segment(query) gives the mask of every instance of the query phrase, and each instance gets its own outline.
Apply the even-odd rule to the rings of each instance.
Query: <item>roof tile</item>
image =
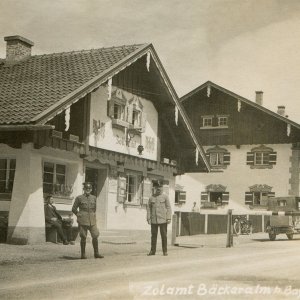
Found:
[[[141,45],[124,46],[78,51],[32,56],[24,61],[14,65],[5,65],[4,60],[0,60],[0,124],[14,124],[29,123],[32,118],[42,112],[49,107],[110,67],[141,47]]]

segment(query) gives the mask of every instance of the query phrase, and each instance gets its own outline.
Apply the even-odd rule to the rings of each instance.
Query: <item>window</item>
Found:
[[[133,109],[132,116],[132,124],[136,127],[140,127],[141,125],[141,112],[139,110]]]
[[[14,180],[16,165],[16,160],[14,159],[0,159],[0,193],[5,193],[9,194],[12,193]]]
[[[127,174],[126,179],[126,202],[127,202],[131,203],[136,202],[136,198],[137,184],[137,176],[129,174]]]
[[[257,165],[268,165],[269,163],[269,153],[267,152],[255,152],[254,155],[254,164]]]
[[[210,153],[210,162],[211,166],[219,166],[224,164],[224,153],[222,152],[217,153],[217,152],[215,153]]]
[[[219,147],[220,146],[217,146],[207,149],[206,154],[206,156],[209,161],[211,166],[215,168],[227,168],[227,165],[230,165],[230,153],[227,149]]]
[[[228,126],[228,117],[226,116],[219,116],[218,119],[218,126]]]
[[[124,114],[125,106],[122,105],[118,103],[114,103],[114,107],[113,118],[115,119],[124,120],[125,118],[124,119]]]
[[[48,193],[61,194],[65,192],[66,174],[66,166],[61,164],[57,164],[49,162],[44,162],[43,175],[43,191],[44,193]]]
[[[203,127],[212,127],[212,117],[203,117]]]
[[[262,145],[261,146],[251,149],[251,152],[247,152],[247,165],[250,165],[250,168],[273,168],[273,165],[276,165],[277,157],[277,153],[272,150],[274,149]]]
[[[142,176],[140,173],[134,172],[129,171],[122,175],[119,175],[118,184],[118,202],[121,203],[125,203],[129,204],[140,205],[141,204],[142,196]]]
[[[265,184],[257,184],[250,187],[250,192],[246,192],[245,195],[245,204],[248,205],[263,206],[267,206],[268,202],[268,198],[276,196],[274,192],[271,192],[272,188],[272,187]]]

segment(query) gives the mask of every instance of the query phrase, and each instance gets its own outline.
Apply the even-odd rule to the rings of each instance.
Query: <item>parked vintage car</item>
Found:
[[[270,240],[273,242],[278,234],[286,234],[288,239],[292,241],[294,233],[300,233],[300,213],[299,209],[300,203],[300,197],[295,197],[289,196],[287,197],[274,197],[268,199],[268,210],[279,214],[277,215],[271,215],[269,220],[266,225],[266,231],[269,235]]]

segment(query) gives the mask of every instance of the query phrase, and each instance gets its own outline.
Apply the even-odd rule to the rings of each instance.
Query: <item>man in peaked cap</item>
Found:
[[[162,241],[162,245],[163,255],[167,257],[167,226],[171,221],[171,215],[172,213],[170,204],[169,199],[167,195],[163,194],[163,185],[161,181],[154,181],[153,186],[155,189],[154,195],[150,198],[147,207],[147,221],[150,226],[151,224],[151,249],[147,256],[155,255],[156,251],[158,228],[160,228],[160,232]]]
[[[81,240],[81,259],[86,259],[85,249],[86,245],[86,238],[89,230],[92,237],[92,242],[94,250],[94,258],[103,258],[103,256],[99,254],[98,241],[99,231],[97,227],[96,220],[96,197],[93,195],[91,195],[92,189],[92,184],[88,182],[83,183],[84,194],[77,197],[76,198],[72,208],[72,212],[77,216],[77,221],[79,225],[79,229]]]

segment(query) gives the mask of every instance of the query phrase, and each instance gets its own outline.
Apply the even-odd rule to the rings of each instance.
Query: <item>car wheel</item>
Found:
[[[269,234],[269,238],[272,242],[273,241],[276,239],[276,234],[272,232],[270,232]]]
[[[292,240],[293,238],[293,234],[292,233],[290,234],[286,234],[289,240]]]

